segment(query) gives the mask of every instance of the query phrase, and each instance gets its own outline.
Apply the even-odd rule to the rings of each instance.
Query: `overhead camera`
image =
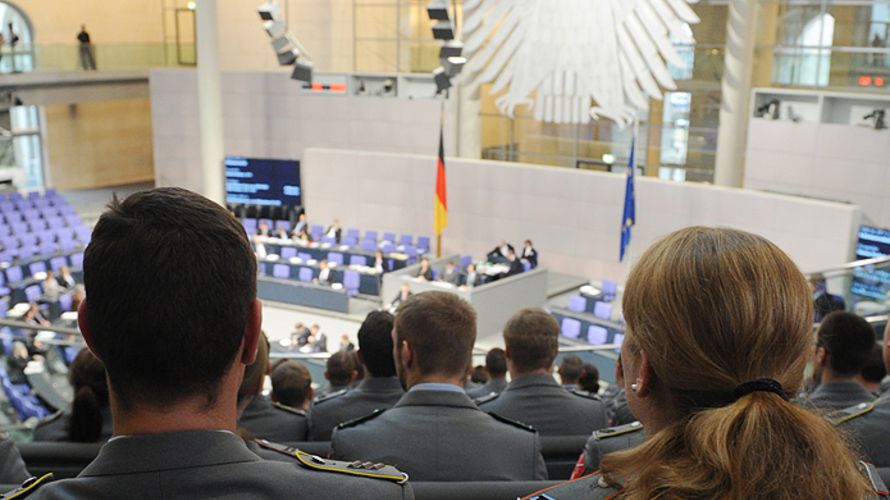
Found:
[[[773,99],[758,107],[756,110],[755,116],[760,118],[764,117],[768,115],[772,119],[777,121],[780,117],[780,106],[781,102],[777,99]]]

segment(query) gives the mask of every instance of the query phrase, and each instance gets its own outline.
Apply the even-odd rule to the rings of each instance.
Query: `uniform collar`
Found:
[[[417,391],[425,391],[448,392],[453,392],[464,393],[464,390],[460,387],[452,384],[442,383],[421,383],[413,386],[408,392]]]
[[[461,408],[478,409],[471,399],[462,390],[458,391],[445,391],[427,390],[423,388],[409,391],[404,394],[394,408],[410,406],[444,406]]]
[[[115,437],[102,447],[97,457],[77,477],[84,477],[152,472],[235,463],[259,461],[259,457],[250,452],[241,438],[228,431],[208,430],[200,430]]]
[[[516,377],[506,387],[505,391],[535,386],[547,386],[556,387],[563,389],[561,385],[549,374],[528,374]]]

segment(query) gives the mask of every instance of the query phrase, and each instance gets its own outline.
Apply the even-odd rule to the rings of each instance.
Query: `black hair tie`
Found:
[[[771,392],[776,394],[788,401],[788,396],[782,387],[780,383],[773,379],[763,378],[743,383],[734,389],[733,394],[735,400],[741,399],[743,397],[754,392]]]

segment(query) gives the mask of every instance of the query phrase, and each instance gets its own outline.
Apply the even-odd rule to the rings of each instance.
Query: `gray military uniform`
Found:
[[[885,395],[875,401],[860,403],[860,404],[834,413],[828,417],[839,429],[850,436],[868,461],[880,468],[890,467],[890,424],[890,395]]]
[[[584,469],[582,475],[590,474],[598,470],[602,459],[606,454],[635,447],[645,441],[646,437],[642,424],[638,421],[630,424],[595,431],[586,443],[583,451]]]
[[[384,471],[362,470],[350,471],[345,465],[306,455],[294,456],[293,463],[267,461],[250,452],[242,439],[232,433],[221,431],[187,431],[182,432],[121,437],[110,440],[101,450],[96,459],[75,478],[53,482],[41,487],[27,498],[44,499],[60,499],[81,498],[97,499],[124,498],[130,500],[153,499],[194,499],[198,498],[243,499],[319,498],[353,500],[357,498],[392,499],[411,499],[414,495],[402,476],[396,476]]]
[[[533,426],[543,436],[590,435],[594,430],[605,428],[608,424],[605,404],[597,397],[581,391],[568,392],[548,374],[532,374],[518,377],[511,381],[505,390],[497,396],[478,399],[479,407],[484,411]]]
[[[610,416],[610,424],[613,426],[617,426],[629,424],[634,422],[637,420],[630,410],[627,399],[627,394],[622,388],[614,394],[614,397],[607,402],[607,406]]]
[[[64,442],[69,441],[68,429],[71,415],[69,411],[59,411],[39,422],[33,433],[32,441],[43,441]],[[113,432],[113,424],[112,415],[109,407],[104,407],[101,412],[103,418],[101,434],[99,441],[104,441],[111,437]]]
[[[506,388],[508,384],[505,377],[503,378],[491,379],[481,387],[473,389],[467,391],[468,396],[473,399],[479,398],[493,394],[499,394]]]
[[[378,412],[367,417],[339,425],[334,431],[332,439],[332,458],[344,460],[367,460],[392,464],[409,474],[412,480],[425,481],[501,481],[540,480],[548,478],[537,433],[526,426],[497,419],[479,410],[466,394],[459,392],[415,389],[406,393],[392,409]]]
[[[315,396],[312,402],[313,404],[319,400],[323,399],[332,394],[350,390],[352,388],[348,385],[342,386],[334,386],[328,385],[319,389],[315,392]]]
[[[237,424],[260,438],[275,442],[297,442],[306,440],[308,428],[308,417],[305,411],[274,403],[262,396],[258,396],[248,405]]]
[[[5,484],[18,484],[28,479],[30,475],[26,468],[20,453],[13,441],[4,436],[0,438],[0,483]]]
[[[870,392],[857,382],[834,382],[832,383],[822,384],[806,397],[804,404],[817,408],[832,410],[839,410],[853,406],[863,402],[873,401],[876,397]]]
[[[362,381],[357,388],[330,395],[315,402],[311,408],[309,419],[309,441],[329,441],[335,425],[370,414],[374,410],[390,408],[396,404],[404,393],[401,383],[397,377],[369,377]]]
[[[590,500],[604,500],[613,497],[617,492],[617,490],[607,485],[604,479],[598,474],[594,474],[572,481],[567,482],[532,494],[524,498],[524,500],[553,500],[568,499],[575,500],[579,499]]]

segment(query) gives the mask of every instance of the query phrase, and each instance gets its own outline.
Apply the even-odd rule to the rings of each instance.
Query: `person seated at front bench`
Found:
[[[312,280],[319,285],[330,285],[334,283],[333,277],[327,261],[326,259],[322,259],[319,263],[320,270],[318,276]]]
[[[432,269],[431,270],[429,259],[425,257],[423,257],[420,264],[421,266],[416,275],[417,279],[423,281],[433,281],[434,280]]]
[[[512,244],[507,243],[505,240],[501,240],[495,248],[487,254],[487,261],[494,263],[506,263],[508,258],[509,252],[512,251],[515,253],[515,249]]]
[[[325,236],[329,237],[334,238],[337,244],[339,244],[341,240],[342,230],[338,219],[334,219],[332,223],[325,232]]]
[[[471,289],[481,285],[482,283],[482,277],[476,270],[476,265],[472,263],[467,265],[466,271],[463,282],[462,288],[467,289]]]
[[[460,271],[455,265],[453,261],[448,261],[446,264],[445,269],[439,279],[442,281],[450,283],[455,286],[459,286],[463,284],[464,275]]]

